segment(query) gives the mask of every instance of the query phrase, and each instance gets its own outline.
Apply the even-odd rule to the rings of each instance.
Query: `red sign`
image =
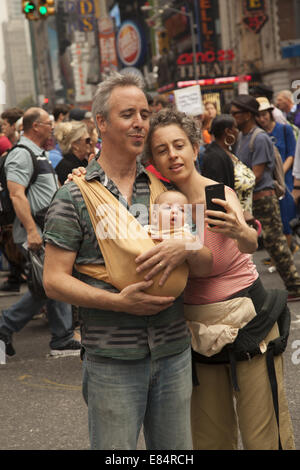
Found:
[[[244,0],[243,8],[244,14],[243,21],[250,30],[255,33],[259,33],[263,26],[266,22],[268,20],[268,16],[266,14],[266,6],[264,0]]]
[[[230,49],[231,50],[220,50],[216,52],[214,51],[208,51],[204,53],[200,52],[196,54],[196,63],[210,63],[218,61],[218,62],[229,61],[233,61],[235,57],[234,51]],[[188,65],[193,63],[193,53],[182,53],[177,59],[177,65]]]

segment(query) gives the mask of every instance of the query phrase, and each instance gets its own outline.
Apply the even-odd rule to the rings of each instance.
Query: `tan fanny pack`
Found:
[[[243,327],[257,315],[252,300],[247,297],[239,297],[225,301],[203,305],[185,305],[184,310],[186,320],[192,336],[192,349],[198,353],[209,357],[220,352],[225,345],[234,342],[238,334],[239,329]]]

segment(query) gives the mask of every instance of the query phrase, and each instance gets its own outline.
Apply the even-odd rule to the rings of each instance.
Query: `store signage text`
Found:
[[[122,24],[117,37],[117,49],[119,57],[122,63],[126,66],[135,66],[139,61],[141,57],[142,51],[142,38],[139,29],[135,23],[131,21],[127,21]]]
[[[199,15],[202,39],[202,46],[204,51],[209,51],[214,49],[215,47],[216,30],[215,29],[215,21],[213,13],[213,7],[212,0],[199,0]]]
[[[234,52],[231,48],[230,50],[220,50],[216,52],[214,51],[208,51],[204,53],[196,53],[196,63],[210,63],[217,62],[232,61],[236,58]],[[177,59],[177,65],[188,65],[193,63],[193,53],[185,53],[180,55]]]

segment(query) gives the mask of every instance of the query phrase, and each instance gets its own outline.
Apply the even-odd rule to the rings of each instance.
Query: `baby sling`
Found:
[[[82,177],[73,176],[73,180],[78,186],[83,196],[104,261],[106,265],[74,265],[77,271],[108,283],[116,287],[119,291],[132,284],[143,281],[147,271],[140,273],[136,272],[137,265],[134,261],[136,257],[154,247],[156,242],[151,239],[148,233],[123,204],[118,201],[113,194],[99,182],[95,180],[88,182]],[[186,285],[188,277],[188,264],[183,263],[171,272],[163,286],[158,285],[162,272],[158,273],[153,279],[153,284],[145,292],[149,295],[178,297],[183,291]],[[154,204],[156,197],[167,189],[153,174],[148,173],[150,181],[150,205]]]

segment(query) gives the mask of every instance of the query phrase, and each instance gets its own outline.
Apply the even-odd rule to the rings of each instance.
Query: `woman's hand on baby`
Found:
[[[149,281],[145,281],[133,284],[123,289],[119,294],[121,299],[122,311],[135,315],[142,316],[155,315],[161,311],[166,309],[170,307],[173,303],[175,299],[174,297],[165,297],[153,296],[143,292],[153,284],[152,280]]]
[[[171,272],[185,261],[187,257],[187,249],[186,251],[187,244],[192,241],[188,239],[169,239],[163,241],[156,246],[145,253],[137,257],[135,261],[139,265],[137,268],[137,272],[142,272],[147,270],[151,270],[145,275],[145,280],[148,281],[161,271],[163,271],[162,277],[160,279],[159,286],[163,286]]]
[[[86,174],[86,168],[84,167],[77,167],[79,168],[74,168],[71,173],[68,174],[67,179],[64,183],[65,184],[69,183],[69,182],[73,181],[73,175],[74,175],[79,177]]]

